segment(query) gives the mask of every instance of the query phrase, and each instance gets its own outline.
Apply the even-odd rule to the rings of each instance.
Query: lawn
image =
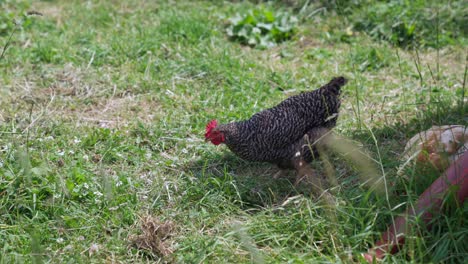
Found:
[[[120,1],[116,0],[86,1],[51,0],[47,1],[0,0],[0,150],[0,263],[139,263],[143,262],[178,263],[360,263],[364,261],[360,255],[373,245],[396,216],[400,215],[437,176],[421,176],[418,170],[410,165],[399,174],[405,142],[416,133],[435,125],[468,124],[465,86],[467,71],[467,5],[465,1],[369,1],[250,1]],[[324,203],[305,185],[294,187],[291,178],[272,179],[277,170],[273,165],[243,161],[223,147],[204,143],[205,124],[215,118],[224,123],[248,118],[256,112],[275,105],[289,96],[320,87],[333,77],[342,75],[351,81],[343,88],[341,112],[335,132],[352,143],[349,153],[332,153],[312,164],[318,174],[334,176],[336,184],[332,186],[333,204]],[[385,257],[387,262],[441,263],[461,263],[468,258],[468,205],[448,206],[433,221],[429,230],[417,218],[404,246],[398,254]],[[233,26],[248,27],[238,21],[247,15],[275,17],[276,23],[266,37],[253,32],[233,33]],[[382,184],[372,189],[363,180],[370,173]],[[352,161],[353,151],[371,160],[365,165]]]

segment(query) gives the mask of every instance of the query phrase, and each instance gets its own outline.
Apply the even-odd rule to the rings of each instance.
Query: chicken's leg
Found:
[[[307,162],[301,157],[299,152],[298,151],[299,155],[293,159],[293,164],[297,173],[296,178],[296,182],[295,180],[294,186],[298,186],[303,180],[307,183],[311,184],[314,190],[319,192],[323,190],[324,185],[321,179],[317,176],[315,172]]]
[[[326,204],[331,206],[331,205],[335,204],[335,200],[333,196],[326,190],[325,191],[326,185],[326,181],[321,179],[315,172],[310,165],[305,162],[302,158],[301,158],[294,162],[293,163],[295,166],[297,173],[296,180],[293,186],[297,187],[303,180],[311,187],[313,195],[317,197],[321,197],[321,199]]]

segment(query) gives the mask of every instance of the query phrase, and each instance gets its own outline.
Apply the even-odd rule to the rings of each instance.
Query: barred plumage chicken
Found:
[[[306,92],[290,97],[274,107],[257,113],[247,120],[225,124],[218,124],[216,120],[209,122],[206,127],[205,139],[216,145],[223,143],[234,153],[245,160],[253,161],[268,162],[276,164],[282,169],[297,169],[299,178],[311,171],[307,165],[317,154],[314,143],[336,125],[340,103],[340,89],[348,81],[343,77],[332,78],[329,83],[314,91]]]

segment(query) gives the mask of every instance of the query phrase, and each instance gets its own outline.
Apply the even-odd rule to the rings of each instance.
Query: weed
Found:
[[[297,18],[286,12],[279,12],[275,13],[268,9],[264,8],[250,9],[246,14],[238,14],[234,17],[229,19],[229,25],[226,30],[229,37],[246,45],[256,46],[260,48],[267,48],[272,47],[279,43],[289,39],[294,35],[297,25]]]
[[[462,1],[455,1],[448,4],[435,1],[406,1],[394,0],[396,1],[368,3],[359,5],[358,9],[352,11],[351,20],[354,21],[354,29],[366,32],[374,38],[388,41],[400,47],[433,47],[437,48],[445,46],[464,38],[467,34],[466,29],[460,26],[467,22],[466,16],[459,12],[465,12],[467,7],[463,8]]]
[[[355,64],[360,71],[375,70],[381,69],[390,65],[392,59],[392,55],[387,49],[383,48],[357,48],[355,52],[351,53],[349,59],[351,64]]]
[[[332,17],[337,15],[341,29],[332,29],[334,39],[346,42],[350,42],[350,35],[343,33],[350,30],[364,32],[377,40],[381,40],[403,48],[439,48],[456,43],[465,43],[468,31],[464,25],[467,23],[466,6],[463,1],[442,2],[438,1],[406,1],[402,0],[380,1],[371,0],[333,1],[278,1],[282,2],[290,2],[295,9],[303,19],[311,19],[319,13]]]

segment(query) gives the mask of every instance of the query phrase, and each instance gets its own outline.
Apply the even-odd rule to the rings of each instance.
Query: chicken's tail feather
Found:
[[[348,80],[345,77],[341,76],[340,77],[336,77],[331,80],[326,86],[325,84],[326,89],[337,95],[340,93],[340,88],[346,84]]]

